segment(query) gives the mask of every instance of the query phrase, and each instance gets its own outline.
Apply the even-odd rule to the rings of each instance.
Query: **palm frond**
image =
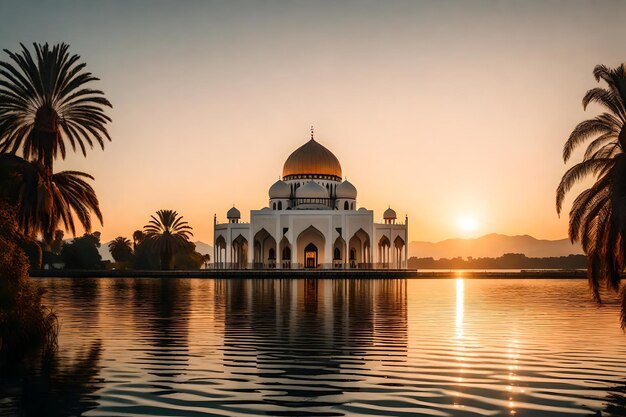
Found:
[[[577,125],[570,135],[563,148],[563,158],[566,163],[574,150],[588,139],[594,135],[613,134],[617,137],[620,131],[620,121],[610,114],[602,114],[592,119],[586,120]]]
[[[592,174],[596,174],[603,168],[612,164],[613,160],[610,158],[598,158],[584,161],[577,164],[572,167],[564,174],[558,187],[557,186],[556,201],[557,213],[561,214],[562,204],[566,194],[573,186],[573,185],[587,176]]]
[[[20,52],[15,53],[5,49],[10,61],[0,61],[0,151],[16,152],[21,149],[23,156],[27,159],[33,157],[44,164],[48,170],[52,171],[53,160],[58,156],[65,157],[68,144],[75,151],[78,146],[85,155],[87,146],[91,149],[95,140],[103,149],[105,140],[111,140],[106,126],[111,120],[104,109],[113,107],[102,91],[86,87],[99,79],[85,70],[87,64],[81,63],[79,55],[70,55],[68,44],[56,45],[52,47],[34,43],[33,48],[35,53],[34,57],[24,44]]]
[[[614,91],[610,91],[603,88],[596,87],[590,90],[584,96],[582,101],[584,110],[592,102],[597,103],[609,109],[615,116],[619,118],[621,122],[625,122],[626,120],[625,110],[620,97],[616,95]]]

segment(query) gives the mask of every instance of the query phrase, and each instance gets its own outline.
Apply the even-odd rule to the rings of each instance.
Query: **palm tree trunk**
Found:
[[[45,168],[45,172],[48,177],[52,176],[53,170],[55,143],[59,127],[58,122],[59,118],[57,112],[49,105],[44,105],[36,111],[35,124],[34,128],[36,132],[37,143],[36,144],[39,160]]]
[[[170,250],[164,249],[161,255],[161,269],[164,270],[170,270],[172,255]]]

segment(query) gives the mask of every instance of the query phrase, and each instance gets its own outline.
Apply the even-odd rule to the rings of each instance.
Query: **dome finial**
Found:
[[[312,124],[310,130],[311,137],[312,141],[314,138],[314,127]]]

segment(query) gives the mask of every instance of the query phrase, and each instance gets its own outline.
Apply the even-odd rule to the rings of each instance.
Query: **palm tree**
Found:
[[[109,242],[108,247],[111,254],[113,258],[116,262],[125,262],[129,261],[132,256],[132,245],[130,240],[124,237],[120,236]]]
[[[102,215],[94,189],[86,180],[94,180],[91,175],[76,171],[64,171],[49,175],[41,162],[29,162],[12,154],[0,154],[0,196],[16,207],[18,222],[20,229],[26,236],[34,237],[40,232],[43,236],[44,241],[52,241],[55,231],[60,224],[74,235],[76,234],[76,219],[87,232],[91,232],[91,213],[95,214],[98,220],[103,223]]]
[[[572,242],[579,241],[588,257],[588,274],[590,286],[597,301],[601,302],[600,290],[604,285],[608,290],[619,291],[622,272],[625,266],[626,244],[626,153],[626,70],[623,64],[613,70],[601,64],[595,67],[593,73],[597,81],[603,80],[606,84],[606,88],[593,88],[586,93],[583,99],[583,108],[594,101],[606,109],[602,114],[578,124],[566,142],[563,151],[564,162],[569,160],[574,149],[590,140],[582,161],[570,168],[563,176],[556,192],[556,210],[560,214],[565,196],[574,184],[591,175],[596,179],[592,186],[584,191],[574,200],[569,216],[569,236]],[[622,308],[621,319],[622,327],[626,329],[626,290],[621,290]]]
[[[14,53],[5,49],[12,62],[0,62],[0,153],[15,153],[21,149],[24,158],[28,160],[32,158],[41,163],[50,176],[53,170],[53,161],[59,154],[64,159],[68,145],[76,152],[77,145],[86,156],[86,145],[92,148],[95,140],[103,149],[105,139],[111,140],[106,128],[106,123],[112,120],[104,113],[104,107],[112,107],[102,91],[89,88],[85,85],[99,79],[84,70],[87,64],[79,62],[80,56],[68,54],[69,45],[64,43],[50,48],[47,43],[43,45],[34,43],[36,58],[32,56],[30,51],[21,43],[21,53]]]
[[[205,269],[208,269],[209,264],[211,259],[209,254],[205,254],[203,255],[202,256],[202,260],[204,264]]]
[[[161,260],[161,269],[166,270],[170,269],[174,254],[185,247],[189,242],[189,238],[193,235],[191,231],[192,229],[175,210],[158,210],[156,216],[152,215],[148,225],[144,226],[145,240],[149,245],[153,249],[159,253]]]
[[[140,230],[136,230],[133,234],[133,250],[136,251],[138,246],[142,243],[145,238],[145,234]]]

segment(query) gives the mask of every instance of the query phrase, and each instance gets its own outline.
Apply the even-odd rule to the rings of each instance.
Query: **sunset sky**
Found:
[[[205,1],[33,2],[0,0],[0,47],[16,51],[20,42],[65,42],[88,63],[88,69],[102,79],[98,84],[112,103],[111,143],[84,156],[72,155],[56,167],[91,172],[104,214],[103,240],[126,236],[145,225],[150,214],[161,208],[177,209],[190,223],[197,239],[211,243],[213,214],[225,221],[225,211],[235,203],[247,222],[249,210],[267,206],[267,188],[276,180],[288,155],[308,139],[309,125],[315,125],[316,139],[336,154],[348,179],[359,189],[358,205],[375,210],[377,221],[388,205],[410,218],[410,240],[439,240],[490,233],[527,234],[552,240],[566,236],[567,216],[556,217],[553,194],[565,167],[561,158],[562,144],[576,124],[599,109],[582,110],[581,99],[586,90],[597,85],[591,73],[595,64],[618,65],[626,59],[626,3],[578,1],[408,1],[300,1]],[[572,194],[564,206],[568,212]]]

